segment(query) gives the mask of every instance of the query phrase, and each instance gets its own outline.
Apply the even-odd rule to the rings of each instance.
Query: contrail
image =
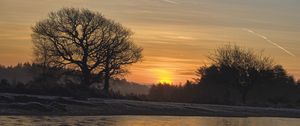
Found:
[[[179,4],[175,1],[171,0],[163,0],[161,1],[167,2],[173,4]]]
[[[279,45],[273,41],[271,40],[267,37],[252,30],[245,28],[242,29],[250,33],[263,39],[273,45],[284,51],[286,53],[290,55],[291,56],[295,56],[293,57],[297,56],[283,47]]]

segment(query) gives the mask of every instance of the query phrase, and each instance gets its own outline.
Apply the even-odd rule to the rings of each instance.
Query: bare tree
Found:
[[[245,49],[235,45],[228,44],[220,47],[215,50],[215,52],[208,57],[213,63],[214,65],[219,66],[223,66],[234,67],[244,69],[247,71],[249,69],[263,70],[272,68],[273,66],[273,60],[269,57],[263,56],[262,54],[256,53],[253,50],[249,49]]]
[[[48,69],[50,65],[51,59],[48,54],[49,54],[48,46],[47,43],[43,41],[39,42],[41,40],[37,38],[33,40],[36,42],[34,42],[34,46],[33,51],[35,57],[34,62],[40,65],[42,69],[41,70],[41,75],[45,77],[47,70],[48,72],[47,68]]]
[[[104,61],[104,72],[103,70],[104,76],[104,91],[108,92],[109,90],[109,80],[112,76],[117,75],[124,74],[128,72],[124,66],[137,62],[142,58],[141,51],[142,53],[142,48],[136,46],[132,41],[130,37],[132,33],[128,31],[119,25],[114,26],[110,31],[112,36],[113,35],[114,36],[112,40],[104,44],[104,57],[103,55]]]
[[[123,66],[137,62],[141,59],[141,53],[142,49],[134,44],[131,39],[131,31],[119,24],[102,16],[100,13],[90,11],[86,9],[64,8],[58,11],[50,13],[47,19],[37,22],[35,26],[32,28],[33,32],[32,37],[37,57],[50,58],[53,65],[61,65],[66,68],[70,68],[81,71],[82,75],[82,84],[86,86],[90,85],[95,81],[92,77],[92,75],[97,74],[102,75],[109,72],[108,79],[113,75],[119,74],[125,67]],[[45,49],[43,45],[48,45]],[[43,55],[45,51],[48,54]]]

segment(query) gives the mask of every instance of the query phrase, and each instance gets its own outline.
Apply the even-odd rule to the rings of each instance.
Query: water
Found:
[[[300,125],[300,119],[286,118],[235,118],[213,117],[201,117],[179,116],[0,116],[0,126],[51,126],[55,125],[62,126],[76,125],[77,126],[91,126],[95,125],[100,126],[146,126],[144,125],[151,126],[162,126],[160,125],[167,126],[296,126]]]

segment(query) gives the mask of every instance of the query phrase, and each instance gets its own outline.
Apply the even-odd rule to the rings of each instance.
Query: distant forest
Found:
[[[80,94],[84,92],[78,87],[80,78],[75,74],[79,72],[71,72],[70,70],[60,69],[56,69],[48,68],[52,71],[46,75],[42,74],[43,69],[41,65],[28,63],[21,64],[21,63],[15,66],[0,66],[0,92],[22,93],[31,94],[47,95],[66,96],[76,96],[85,95],[81,97],[90,96],[95,96],[99,95],[99,91],[102,85],[96,84],[90,87],[93,89],[88,91],[91,93]],[[144,95],[149,93],[150,86],[143,85],[132,82],[129,82],[124,79],[115,78],[110,80],[111,82],[111,86],[112,92],[118,93],[120,95],[128,95],[132,94],[139,95]]]

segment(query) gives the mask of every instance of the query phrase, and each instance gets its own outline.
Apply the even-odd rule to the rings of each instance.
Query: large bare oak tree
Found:
[[[56,12],[51,12],[46,19],[38,22],[32,28],[33,32],[32,37],[35,50],[35,54],[37,58],[54,66],[57,65],[81,71],[82,75],[82,85],[89,86],[95,81],[92,76],[96,74],[104,78],[104,90],[109,91],[109,80],[112,76],[121,74],[128,71],[124,68],[130,64],[140,61],[142,49],[135,44],[133,42],[131,38],[132,32],[120,24],[106,18],[99,13],[84,9],[64,8]]]

